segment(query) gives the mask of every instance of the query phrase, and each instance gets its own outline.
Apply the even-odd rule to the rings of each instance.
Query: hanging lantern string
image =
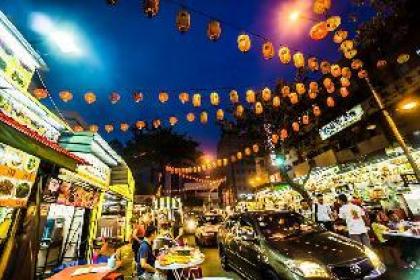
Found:
[[[211,15],[207,13],[184,4],[177,0],[166,0],[167,2],[171,2],[176,5],[183,7],[184,7],[190,11],[195,13],[212,20],[217,20],[222,23],[228,26],[241,32],[245,32],[264,41],[270,41],[266,35],[260,33],[256,33],[255,31],[248,30],[230,22],[221,19]],[[303,52],[287,44],[280,43],[280,46],[285,46],[289,47],[292,51],[305,53],[310,56],[315,57],[322,60],[328,60],[323,58],[318,55],[314,55],[310,53],[306,52]],[[314,22],[318,22],[319,21],[312,18],[304,16],[298,16],[304,19],[309,20]]]

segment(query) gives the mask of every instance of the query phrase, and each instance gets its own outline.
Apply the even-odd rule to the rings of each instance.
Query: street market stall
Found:
[[[419,184],[415,183],[410,183],[407,178],[413,171],[405,156],[395,149],[388,149],[386,154],[367,161],[363,163],[352,163],[334,166],[326,168],[314,169],[311,173],[305,187],[309,191],[313,193],[324,193],[327,202],[332,202],[337,194],[344,193],[350,196],[360,197],[365,203],[372,206],[377,205],[387,210],[400,208],[405,204],[407,199],[411,202],[415,201],[418,193]],[[410,202],[408,210],[414,214],[418,215],[418,206]],[[420,164],[420,150],[412,150],[412,155],[418,164]],[[301,180],[298,177],[297,181]]]

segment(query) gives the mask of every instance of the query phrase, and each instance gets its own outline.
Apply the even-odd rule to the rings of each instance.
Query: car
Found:
[[[285,279],[291,280],[314,279],[352,280],[357,279],[376,279],[386,272],[385,266],[373,250],[350,239],[328,231],[304,219],[300,214],[288,211],[263,211],[259,212],[248,212],[231,216],[225,222],[219,229],[218,236],[218,246],[221,265],[226,270],[233,270],[246,279],[270,280]]]
[[[198,224],[197,228],[195,232],[195,236],[196,244],[200,246],[217,246],[217,238],[218,230],[220,226],[223,221],[223,217],[218,214],[207,214],[200,216],[198,220]]]

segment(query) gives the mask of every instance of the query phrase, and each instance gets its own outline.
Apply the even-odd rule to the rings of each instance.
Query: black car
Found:
[[[249,212],[229,217],[219,230],[218,237],[219,252],[222,266],[225,270],[233,269],[244,278],[251,279],[300,279],[374,279],[385,273],[385,266],[372,250],[350,239],[322,229],[310,222],[305,222],[304,218],[298,213],[285,211],[281,212],[264,211],[260,212]]]
[[[196,228],[195,235],[196,244],[203,246],[212,246],[217,247],[217,236],[219,228],[223,221],[223,217],[218,214],[206,214],[198,217],[198,227]]]

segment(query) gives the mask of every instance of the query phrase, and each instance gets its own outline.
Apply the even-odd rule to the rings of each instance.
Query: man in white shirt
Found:
[[[323,195],[318,193],[317,198],[317,203],[314,204],[312,209],[315,222],[317,223],[328,230],[332,231],[333,227],[332,220],[332,213],[331,208],[330,206],[325,204],[323,199]]]
[[[365,214],[362,208],[349,202],[345,194],[340,194],[338,197],[339,203],[340,201],[341,206],[339,210],[339,218],[343,219],[346,223],[349,235],[350,238],[361,243],[366,246],[370,246],[369,235],[368,237],[366,225],[364,219]]]

